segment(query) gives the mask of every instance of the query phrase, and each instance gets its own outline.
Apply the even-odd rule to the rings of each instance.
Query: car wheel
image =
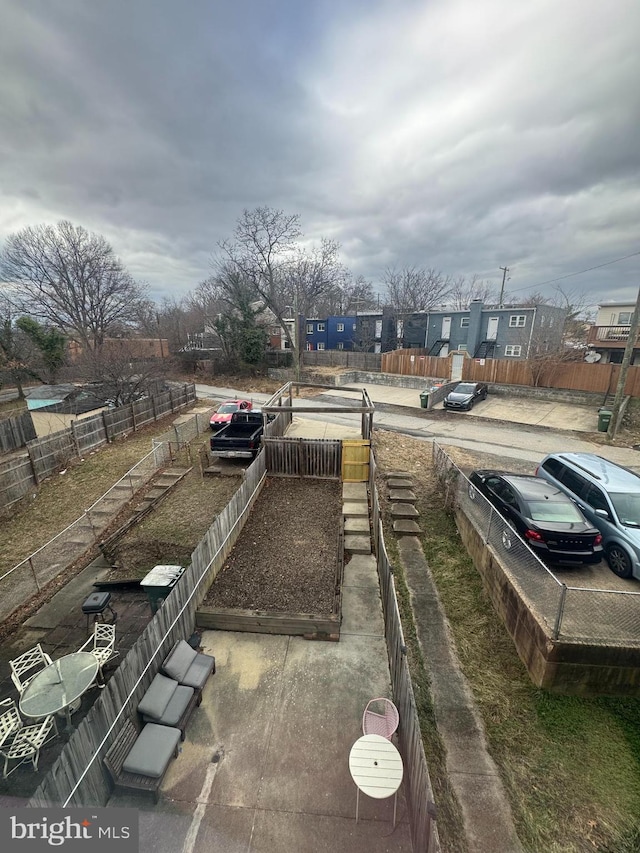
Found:
[[[632,562],[627,552],[621,546],[613,545],[607,549],[607,559],[610,568],[619,578],[629,578],[632,574]]]
[[[477,492],[476,493],[476,488],[470,483],[468,487],[468,495],[471,500],[475,500]]]
[[[502,544],[505,550],[511,550],[513,543],[512,537],[510,531],[504,530],[502,533]]]

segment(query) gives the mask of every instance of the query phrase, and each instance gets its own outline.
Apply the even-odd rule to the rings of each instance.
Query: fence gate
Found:
[[[458,353],[454,353],[451,357],[451,373],[450,377],[452,381],[458,381],[462,379],[462,375],[463,367],[465,356]]]
[[[368,482],[369,476],[370,441],[366,440],[342,440],[342,482]]]

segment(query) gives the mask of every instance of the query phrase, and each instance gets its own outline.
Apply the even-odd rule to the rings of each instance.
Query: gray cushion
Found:
[[[212,671],[214,669],[215,661],[214,657],[205,654],[197,653],[195,657],[184,676],[180,679],[180,683],[201,690]]]
[[[143,713],[143,720],[146,722],[155,722],[164,726],[177,726],[189,703],[192,697],[194,692],[193,688],[186,686],[178,686],[172,696],[161,717],[156,717],[152,718],[148,715]]]
[[[138,705],[138,712],[153,720],[159,720],[163,715],[174,693],[179,686],[177,682],[159,673],[154,678],[146,692]]]
[[[197,652],[184,640],[179,640],[165,660],[162,667],[163,671],[170,677],[181,683],[183,678],[187,672],[197,654]]]
[[[179,729],[147,723],[142,730],[132,747],[123,764],[123,771],[139,774],[155,778],[161,777],[165,771],[180,739],[181,734]]]

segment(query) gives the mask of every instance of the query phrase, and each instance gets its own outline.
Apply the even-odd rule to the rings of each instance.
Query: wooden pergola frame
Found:
[[[375,408],[365,388],[358,388],[350,386],[339,386],[315,383],[306,383],[291,381],[284,384],[261,408],[266,414],[291,413],[351,413],[361,414],[361,433],[363,439],[370,439],[372,433]],[[357,405],[323,406],[303,405],[294,407],[292,389],[296,388],[296,397],[300,388],[315,388],[335,391],[342,390],[361,393],[361,403]],[[288,404],[283,406],[282,401],[284,397],[288,397]]]

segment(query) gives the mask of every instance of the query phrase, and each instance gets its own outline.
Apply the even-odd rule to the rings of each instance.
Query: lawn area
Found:
[[[0,542],[0,571],[8,570],[48,541],[74,521],[132,467],[152,450],[151,439],[166,432],[175,418],[175,414],[88,454],[81,460],[75,460],[65,471],[50,476],[32,495],[9,508],[2,519],[2,536]]]
[[[529,853],[582,853],[587,850],[602,853],[638,853],[640,843],[640,700],[611,698],[583,699],[552,694],[533,686],[511,640],[483,591],[481,579],[460,543],[453,517],[444,510],[441,491],[431,468],[431,444],[391,434],[376,433],[376,454],[381,468],[410,471],[413,475],[424,534],[422,544],[451,626],[460,662],[483,718],[491,754],[498,765],[509,797],[520,839]],[[455,834],[455,826],[438,821],[445,840]],[[432,774],[442,773],[441,763],[428,760]],[[403,621],[411,619],[410,608],[403,606]],[[434,786],[446,791],[446,784],[434,779]]]

